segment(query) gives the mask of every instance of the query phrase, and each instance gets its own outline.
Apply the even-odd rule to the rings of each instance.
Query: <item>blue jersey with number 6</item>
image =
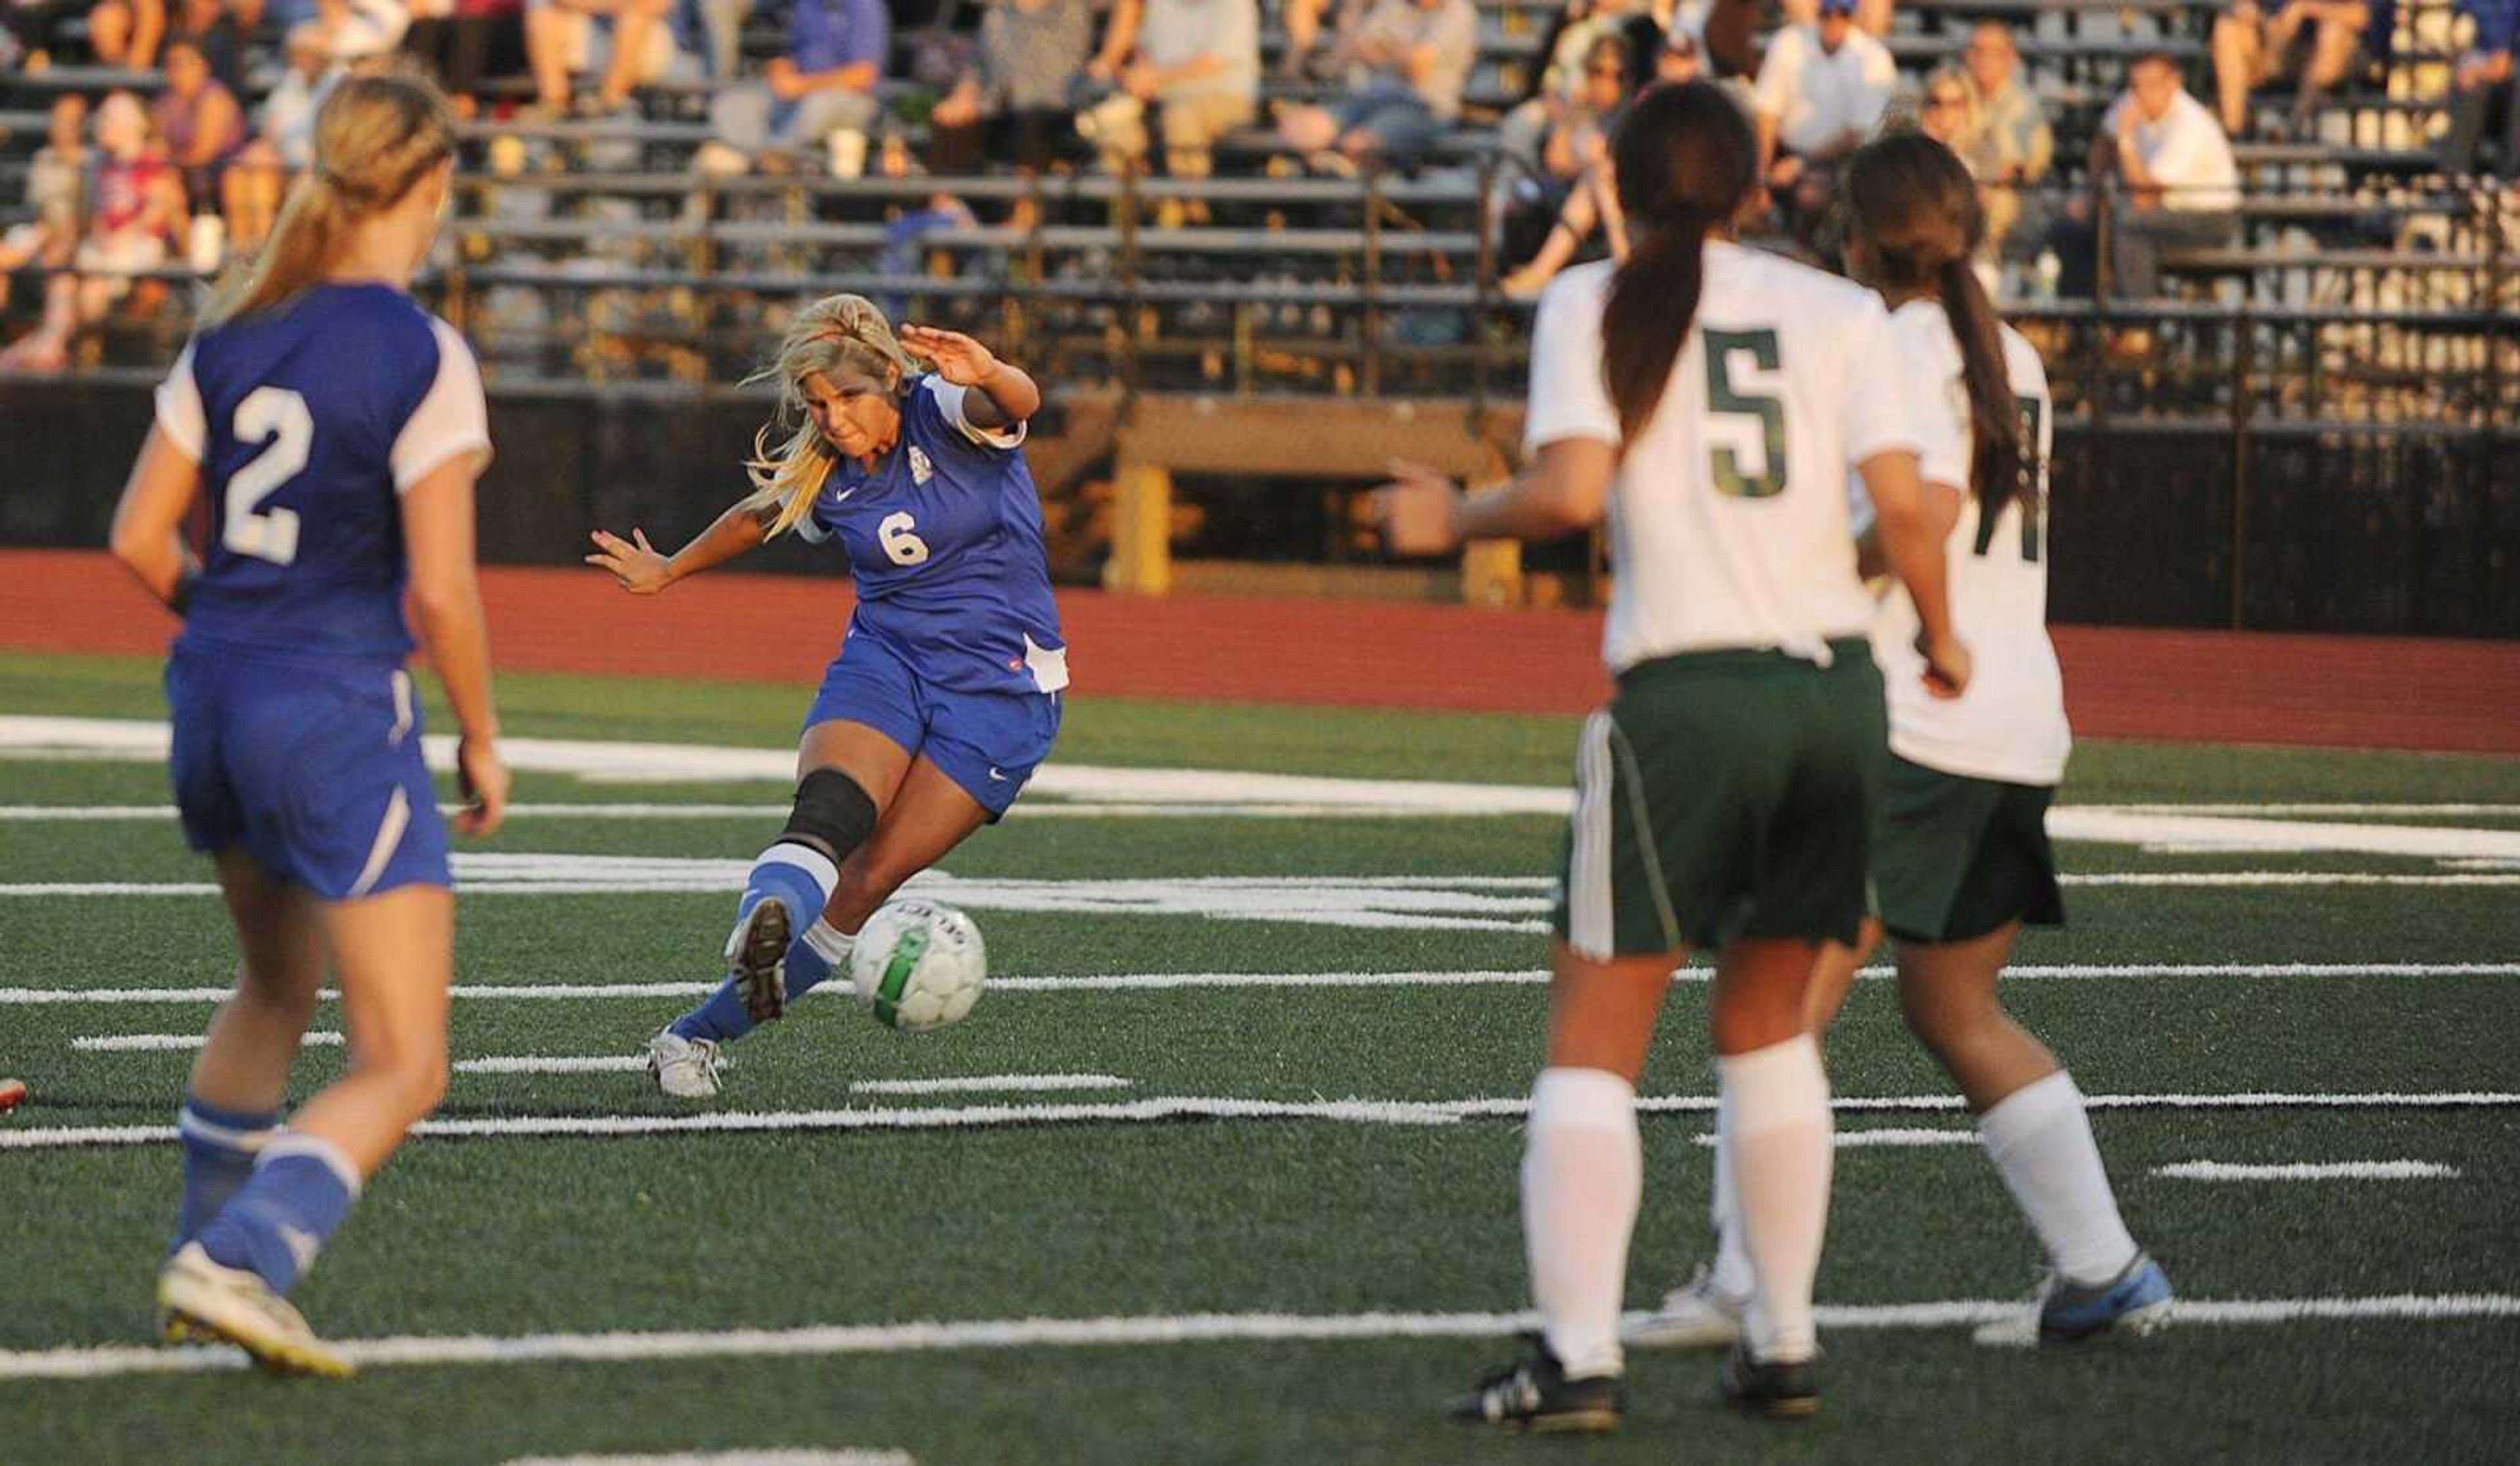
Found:
[[[285,305],[214,328],[190,344],[156,396],[160,432],[198,463],[209,513],[209,540],[181,643],[400,662],[414,646],[401,610],[406,571],[398,496],[458,456],[487,457],[486,416],[477,370],[461,337],[401,291],[381,284],[323,284]]]
[[[930,375],[913,378],[902,401],[899,441],[870,473],[857,460],[844,460],[834,467],[797,533],[812,542],[837,537],[850,559],[859,597],[850,636],[872,638],[899,657],[922,683],[963,692],[1055,692],[1067,686],[1064,644],[1049,579],[1038,496],[1020,449],[1025,427],[992,430],[974,426],[966,413],[966,389]]]

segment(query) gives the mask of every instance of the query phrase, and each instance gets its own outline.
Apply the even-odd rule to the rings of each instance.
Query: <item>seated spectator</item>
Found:
[[[1052,166],[1059,141],[1072,128],[1071,90],[1085,67],[1093,39],[1092,0],[993,0],[981,20],[973,65],[930,113],[929,164],[937,172],[953,174],[978,172],[987,156],[1011,157],[1023,175],[1033,176]],[[1015,227],[1029,227],[1032,221],[1029,199],[1020,202]]]
[[[1597,130],[1586,149],[1587,165],[1577,187],[1568,195],[1552,229],[1530,260],[1499,282],[1501,289],[1511,298],[1536,298],[1543,287],[1581,253],[1597,226],[1611,258],[1625,260],[1627,240],[1607,149],[1609,125]],[[1707,57],[1699,34],[1687,23],[1676,22],[1654,47],[1651,84],[1682,85],[1707,75]]]
[[[405,48],[437,75],[459,114],[469,119],[478,113],[481,86],[491,77],[520,74],[527,70],[523,33],[524,0],[419,0],[412,6],[412,22],[405,39]]]
[[[1284,139],[1328,172],[1350,173],[1369,158],[1387,166],[1408,166],[1425,152],[1458,117],[1467,77],[1477,58],[1477,13],[1470,0],[1377,0],[1344,48],[1349,97],[1336,109],[1290,108],[1280,115]]]
[[[248,91],[247,63],[248,33],[224,0],[178,0],[172,36],[189,38],[208,65],[210,76],[234,98]],[[167,65],[166,49],[161,47],[160,67]]]
[[[1987,215],[1989,244],[2000,257],[2012,241],[2029,240],[2035,247],[2051,213],[2037,192],[2053,166],[2053,132],[2037,94],[2026,81],[2012,29],[2001,22],[1987,21],[1974,28],[1964,54],[1964,78],[1974,118],[1972,148],[1988,171],[1979,174]]]
[[[722,89],[711,102],[710,118],[716,141],[703,150],[698,164],[706,172],[739,172],[768,155],[783,157],[825,147],[835,134],[851,134],[859,141],[849,152],[852,163],[833,170],[853,174],[863,168],[865,136],[878,112],[877,88],[889,56],[890,32],[885,7],[877,0],[797,0],[789,12],[785,51],[769,62],[761,81]]]
[[[593,110],[608,116],[630,110],[632,92],[639,86],[663,79],[685,62],[669,22],[674,0],[526,0],[524,34],[528,63],[535,81],[538,107],[549,115],[564,115],[574,109],[573,75],[582,72],[602,74]],[[844,0],[797,0],[796,13],[820,15],[834,9],[858,9]]]
[[[1854,24],[1857,0],[1819,0],[1818,20],[1809,24],[1787,26],[1774,37],[1758,74],[1752,99],[1763,176],[1785,206],[1789,222],[1809,219],[1826,204],[1835,164],[1862,144],[1879,124],[1898,83],[1895,64],[1885,45]]]
[[[2298,86],[2292,116],[2293,131],[2306,134],[2321,95],[2389,49],[2389,30],[2395,26],[2394,4],[2387,0],[2278,0],[2271,16],[2260,0],[2237,0],[2214,22],[2211,46],[2223,127],[2228,136],[2242,136],[2249,130],[2251,91],[2280,79],[2297,78]]]
[[[218,199],[219,174],[248,142],[249,134],[245,113],[232,91],[214,77],[200,41],[190,31],[171,37],[164,49],[165,86],[151,106],[151,123],[168,160],[181,174],[189,202],[198,209]]]
[[[68,365],[69,347],[78,327],[98,321],[134,290],[133,275],[162,268],[187,217],[180,180],[150,133],[148,111],[132,93],[111,92],[95,113],[94,135],[103,159],[93,178],[86,228],[70,259],[75,274],[57,275],[49,282],[43,322],[0,356],[0,369],[57,372]]]
[[[57,269],[68,263],[78,240],[78,224],[90,155],[84,140],[89,106],[83,93],[66,92],[56,97],[49,112],[48,140],[29,161],[24,204],[34,217],[0,234],[0,302],[7,300],[10,274],[35,264]]]
[[[324,98],[347,70],[333,59],[320,30],[310,22],[292,28],[285,41],[286,70],[267,96],[260,114],[258,133],[222,177],[221,196],[231,251],[248,254],[259,248],[275,220],[290,178],[311,165],[315,115]]]
[[[2141,57],[2130,69],[2128,89],[2108,111],[2093,146],[2090,171],[2096,184],[2117,184],[2114,194],[2104,186],[2099,201],[2110,204],[2116,296],[2151,300],[2160,296],[2162,251],[2181,245],[2203,246],[2227,243],[2233,231],[2238,195],[2236,162],[2228,141],[2211,110],[2185,92],[2177,62],[2164,53]],[[2096,235],[2092,205],[2083,204],[2059,227],[2058,253],[2066,268],[2064,278],[2088,292],[2095,266]]]
[[[2460,179],[2476,172],[2478,147],[2490,133],[2498,107],[2501,116],[2496,170],[2503,179],[2520,178],[2520,81],[2515,81],[2515,41],[2520,41],[2520,0],[2459,0],[2458,11],[2471,19],[2474,28],[2470,43],[2454,67],[2450,127],[2442,145],[2443,171]]]
[[[1648,15],[1642,0],[1598,0],[1588,5],[1580,0],[1557,18],[1541,45],[1545,64],[1533,79],[1529,96],[1506,114],[1498,130],[1498,149],[1507,158],[1535,173],[1544,168],[1543,153],[1551,137],[1581,109],[1587,78],[1588,54],[1602,38],[1614,35],[1629,19]]]
[[[1119,90],[1078,116],[1078,130],[1095,147],[1105,169],[1117,173],[1139,165],[1149,151],[1147,112],[1152,111],[1164,144],[1166,171],[1175,178],[1203,178],[1212,172],[1212,151],[1217,138],[1256,116],[1259,64],[1257,0],[1118,0],[1102,52],[1088,67],[1091,79],[1116,81]]]
[[[166,29],[167,16],[163,0],[99,0],[88,15],[88,47],[98,65],[140,70],[154,69]]]

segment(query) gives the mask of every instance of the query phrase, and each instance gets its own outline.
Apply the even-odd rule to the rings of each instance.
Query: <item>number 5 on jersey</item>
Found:
[[[1787,439],[1782,399],[1777,396],[1747,389],[1735,382],[1735,372],[1775,374],[1782,370],[1778,333],[1768,328],[1732,332],[1703,329],[1710,423],[1759,447],[1762,466],[1756,476],[1743,473],[1739,446],[1718,446],[1712,451],[1712,475],[1718,492],[1732,498],[1765,499],[1781,494],[1786,486]],[[1746,370],[1736,359],[1736,354],[1749,358]]]
[[[264,447],[230,477],[226,489],[221,541],[226,550],[285,566],[293,562],[297,551],[300,521],[297,512],[283,508],[257,513],[260,505],[303,470],[309,460],[314,423],[303,397],[295,391],[263,385],[240,401],[233,420],[233,435],[240,444],[263,441]]]
[[[897,565],[914,566],[923,563],[930,557],[929,547],[917,535],[915,518],[909,511],[899,511],[882,518],[878,527],[878,540],[886,555]]]

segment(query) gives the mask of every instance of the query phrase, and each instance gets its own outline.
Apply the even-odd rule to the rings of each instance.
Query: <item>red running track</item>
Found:
[[[1060,599],[1082,695],[1548,713],[1579,713],[1602,695],[1598,612],[1488,610],[1421,603],[1181,595],[1154,600],[1068,591]],[[2063,627],[2056,631],[2074,728],[2089,736],[2520,754],[2520,643]],[[511,670],[810,684],[836,644],[851,601],[846,584],[812,578],[723,573],[687,583],[658,598],[629,598],[593,570],[494,566],[483,573],[497,663]],[[101,554],[0,550],[0,645],[66,652],[157,653],[175,625]]]

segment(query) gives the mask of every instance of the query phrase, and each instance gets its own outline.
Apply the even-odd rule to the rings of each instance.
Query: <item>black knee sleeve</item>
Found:
[[[799,782],[791,815],[780,837],[820,851],[837,865],[867,840],[874,828],[878,815],[873,799],[853,778],[835,769],[817,769]]]

